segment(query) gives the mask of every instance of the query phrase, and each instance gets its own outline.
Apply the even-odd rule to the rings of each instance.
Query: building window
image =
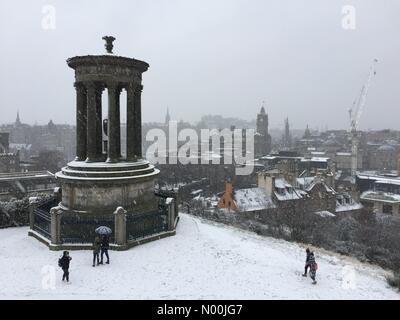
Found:
[[[386,214],[392,214],[392,205],[388,205],[384,204],[383,207],[383,213]]]

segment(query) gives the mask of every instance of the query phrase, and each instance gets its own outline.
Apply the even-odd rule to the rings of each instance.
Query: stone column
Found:
[[[38,202],[38,198],[36,197],[29,197],[29,221],[30,229],[33,230],[34,228],[34,210],[36,209]]]
[[[134,117],[135,139],[135,155],[138,159],[142,157],[142,134],[141,113],[141,95],[143,87],[142,85],[137,85],[135,89],[134,102]]]
[[[116,83],[107,83],[108,93],[108,151],[108,155],[107,162],[118,162],[119,158],[118,149],[118,143],[120,144],[118,131],[120,127],[120,120],[118,117],[119,112],[117,110],[117,94],[119,101],[119,96]]]
[[[90,82],[86,85],[87,89],[87,155],[86,162],[94,162],[98,160],[97,156],[96,133],[96,88],[94,83]]]
[[[170,197],[169,196],[166,200],[167,212],[168,212],[167,221],[167,225],[168,231],[174,230],[175,226],[175,199]]]
[[[51,243],[54,244],[61,244],[61,215],[62,209],[58,206],[50,209],[51,219]]]
[[[118,158],[121,158],[121,134],[120,115],[120,94],[122,90],[122,88],[118,86],[116,90],[116,116],[118,120],[117,122],[116,120],[117,127],[116,131],[117,137],[117,152]]]
[[[127,241],[126,236],[126,215],[127,211],[122,207],[117,207],[113,214],[114,214],[114,218],[115,228],[114,232],[115,236],[115,243],[118,245],[126,245]]]
[[[135,87],[134,83],[129,83],[126,88],[127,94],[127,127],[126,136],[127,134],[126,140],[127,160],[132,161],[136,160],[135,155],[136,148],[135,143],[135,120],[134,107]]]
[[[75,161],[83,161],[86,159],[87,147],[87,102],[86,89],[83,84],[79,83],[75,83],[76,93],[76,156]]]
[[[103,124],[102,123],[102,93],[104,88],[101,84],[96,87],[96,121],[95,119],[96,125],[96,158],[99,160],[103,160],[103,137],[102,132],[103,134],[102,128]]]

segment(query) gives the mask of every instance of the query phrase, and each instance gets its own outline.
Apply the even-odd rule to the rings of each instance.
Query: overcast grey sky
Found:
[[[151,66],[143,77],[144,88],[142,105],[144,121],[163,121],[167,104],[174,120],[198,121],[203,114],[218,114],[249,119],[254,118],[265,99],[271,127],[282,127],[284,117],[288,116],[294,128],[304,128],[307,123],[313,128],[347,128],[349,123],[347,110],[358,93],[368,73],[369,65],[373,58],[379,58],[377,74],[373,81],[360,124],[360,128],[387,128],[399,129],[400,87],[399,57],[400,41],[400,1],[396,0],[259,0],[217,0],[65,1],[12,1],[0,0],[0,123],[13,122],[19,109],[23,123],[47,123],[50,118],[57,123],[75,123],[75,96],[73,70],[67,67],[65,60],[73,55],[104,54],[103,34],[116,36],[114,53],[147,61]],[[342,8],[346,4],[356,8],[356,30],[345,30],[342,26]],[[53,5],[56,10],[56,29],[43,30],[43,5]]]

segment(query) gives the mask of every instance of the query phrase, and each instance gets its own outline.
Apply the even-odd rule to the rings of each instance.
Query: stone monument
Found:
[[[154,181],[160,171],[142,157],[141,96],[143,88],[141,75],[150,67],[146,62],[131,58],[116,56],[112,53],[114,37],[105,36],[107,55],[97,55],[78,56],[67,59],[67,65],[75,71],[76,107],[76,158],[55,175],[61,186],[61,201],[50,210],[50,235],[51,245],[61,248],[65,243],[85,243],[91,241],[95,227],[99,225],[109,226],[113,229],[112,240],[115,244],[125,248],[130,239],[148,238],[155,234],[163,234],[168,235],[175,232],[177,217],[176,207],[174,201],[157,197],[154,192]],[[122,90],[126,90],[127,101],[126,116],[126,158],[121,155],[120,95]],[[102,106],[102,94],[107,90],[108,106]],[[102,117],[103,107],[107,107],[107,120]]]

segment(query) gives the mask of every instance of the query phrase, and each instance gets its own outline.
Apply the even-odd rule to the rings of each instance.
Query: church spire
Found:
[[[307,124],[303,137],[304,138],[310,138],[311,136],[311,134],[308,124]]]
[[[167,105],[167,111],[165,119],[165,124],[167,124],[168,126],[170,119],[169,109]]]
[[[19,109],[17,112],[16,122],[15,123],[16,125],[20,125],[21,123],[19,113]]]

